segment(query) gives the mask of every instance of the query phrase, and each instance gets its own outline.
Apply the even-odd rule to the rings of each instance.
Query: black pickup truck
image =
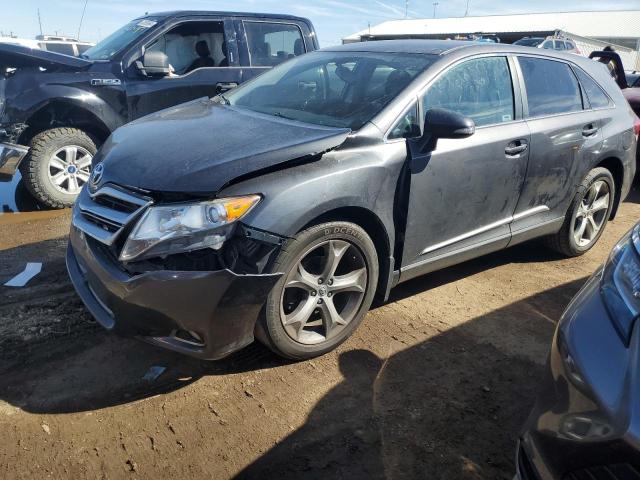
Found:
[[[0,45],[0,181],[10,180],[19,168],[28,190],[42,203],[50,207],[59,208],[71,205],[89,177],[92,158],[98,148],[118,126],[153,112],[200,97],[220,94],[288,59],[319,48],[313,25],[307,19],[284,15],[194,11],[178,11],[148,15],[133,20],[88,50],[79,58],[13,45]],[[210,134],[224,136],[224,131]]]

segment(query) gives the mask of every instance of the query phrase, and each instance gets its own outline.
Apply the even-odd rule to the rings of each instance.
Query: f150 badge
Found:
[[[91,79],[91,85],[94,86],[117,86],[121,85],[121,80],[119,79]]]

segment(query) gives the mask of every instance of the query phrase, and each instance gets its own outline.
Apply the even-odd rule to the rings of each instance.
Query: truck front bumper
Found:
[[[269,292],[282,274],[237,274],[229,270],[207,271],[152,271],[132,276],[121,268],[81,231],[72,226],[66,260],[68,272],[75,289],[90,312],[104,328],[125,335],[138,337],[145,341],[182,353],[208,360],[221,358],[253,342],[255,324]]]
[[[17,170],[20,164],[29,151],[28,147],[21,145],[6,143],[0,143],[0,181],[7,181],[11,179]]]

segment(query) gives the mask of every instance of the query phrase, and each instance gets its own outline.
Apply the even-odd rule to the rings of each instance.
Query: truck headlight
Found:
[[[234,223],[250,211],[262,198],[258,195],[239,196],[196,203],[185,203],[154,206],[146,211],[131,232],[118,258],[124,262],[152,257],[159,257],[206,248],[219,249],[230,234]]]
[[[605,305],[612,320],[625,345],[629,344],[634,323],[640,313],[640,224],[638,224],[625,235],[613,249],[604,268],[601,284],[601,292]]]

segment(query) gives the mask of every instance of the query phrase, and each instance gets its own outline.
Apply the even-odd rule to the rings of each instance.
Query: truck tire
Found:
[[[89,179],[91,161],[97,150],[96,142],[85,132],[76,128],[55,128],[41,132],[31,139],[29,153],[20,166],[20,170],[26,187],[31,194],[42,204],[51,208],[63,208],[72,206],[82,187]]]
[[[361,322],[371,305],[378,281],[379,267],[376,249],[372,240],[362,228],[352,223],[344,222],[330,222],[308,228],[286,243],[275,262],[274,271],[285,273],[269,294],[262,317],[256,327],[256,337],[280,356],[296,360],[310,358],[321,355],[333,349],[349,337]]]
[[[580,184],[567,212],[562,226],[557,234],[544,238],[547,246],[568,257],[574,257],[582,255],[594,246],[602,234],[611,214],[615,198],[615,183],[610,171],[601,166],[590,171]]]

